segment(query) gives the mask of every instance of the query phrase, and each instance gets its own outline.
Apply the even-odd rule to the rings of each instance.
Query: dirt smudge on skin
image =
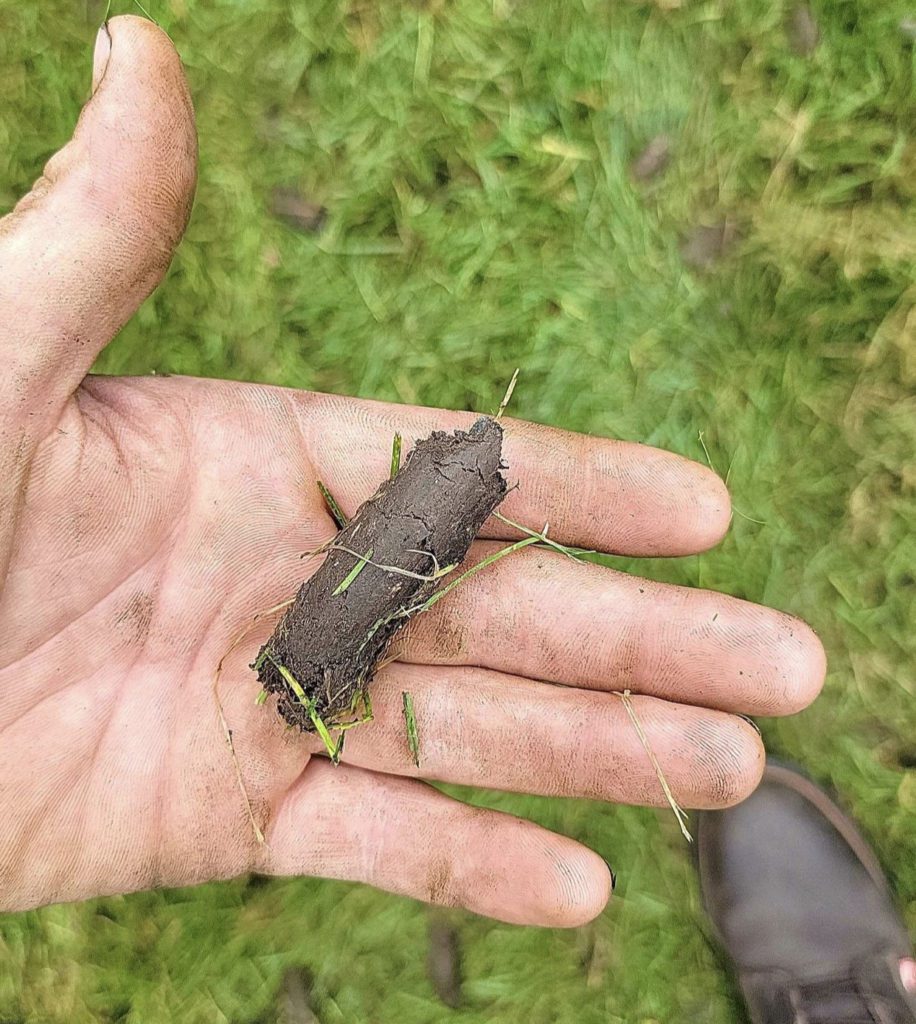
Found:
[[[152,620],[154,605],[154,595],[142,589],[134,593],[118,613],[115,619],[116,624],[125,628],[130,636],[131,643],[136,644],[144,643],[149,633]]]
[[[454,906],[458,902],[452,890],[452,870],[450,862],[445,857],[438,857],[432,861],[427,874],[425,889],[426,893],[426,899],[431,903],[441,906]]]
[[[469,626],[435,610],[410,624],[399,641],[397,647],[407,655],[416,646],[429,657],[432,651],[437,659],[447,663],[458,662],[467,655],[470,645],[470,630]]]

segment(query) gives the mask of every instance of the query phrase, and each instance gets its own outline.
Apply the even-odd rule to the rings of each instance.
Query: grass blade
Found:
[[[393,440],[389,479],[394,479],[400,468],[401,461],[402,437],[400,433],[395,433]]]
[[[317,480],[317,485],[328,509],[339,529],[343,529],[347,524],[347,518],[341,510],[339,505],[321,480]]]
[[[420,768],[419,739],[416,718],[412,695],[406,691],[402,691],[403,711],[407,729],[408,744],[412,758],[417,768]]]
[[[368,563],[374,550],[370,548],[366,555],[360,556],[356,564],[333,592],[332,596],[337,596],[346,591],[359,575]]]

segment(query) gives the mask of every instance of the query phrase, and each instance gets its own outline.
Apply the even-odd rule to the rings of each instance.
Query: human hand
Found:
[[[300,556],[335,534],[315,484],[321,478],[350,515],[386,475],[392,434],[413,439],[472,422],[472,416],[215,380],[85,377],[95,357],[157,284],[184,229],[195,183],[196,145],[192,109],[180,64],[168,39],[148,21],[118,17],[100,34],[94,90],[71,142],[50,164],[32,194],[0,224],[0,801],[0,907],[11,910],[161,885],[185,885],[254,871],[344,878],[520,923],[574,925],[600,912],[610,893],[608,868],[599,857],[573,841],[511,816],[454,802],[414,776],[509,790],[650,804],[665,803],[654,769],[619,697],[626,688],[675,795],[684,806],[719,807],[742,799],[759,781],[764,755],[756,730],[734,714],[788,714],[806,705],[820,688],[825,663],[818,639],[799,621],[727,596],[655,584],[533,547],[497,563],[412,623],[372,688],[375,722],[349,732],[342,765],[333,767],[315,736],[288,733],[274,713],[254,705],[257,683],[247,665],[273,626],[268,620],[226,659],[219,690],[238,760],[232,761],[213,702],[215,668],[254,613],[290,597],[304,572]],[[708,470],[669,453],[506,420],[505,456],[519,487],[505,500],[504,513],[568,544],[634,555],[684,555],[718,541],[730,521],[725,486]],[[404,735],[400,691],[412,692],[421,731],[422,769],[415,769]],[[470,553],[474,562],[513,532],[492,519]],[[267,842],[254,838],[236,766]]]

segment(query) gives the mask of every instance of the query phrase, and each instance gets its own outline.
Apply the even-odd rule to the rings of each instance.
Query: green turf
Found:
[[[493,410],[514,367],[524,367],[512,412],[539,421],[658,444],[701,459],[700,430],[742,513],[719,549],[701,557],[638,566],[653,577],[719,588],[804,615],[822,632],[832,665],[823,699],[796,719],[764,728],[770,746],[838,788],[874,839],[916,927],[916,670],[912,640],[916,599],[916,287],[914,42],[900,27],[911,0],[822,0],[814,5],[821,41],[809,57],[792,52],[781,5],[770,0],[600,0],[211,0],[148,1],[185,56],[199,117],[202,168],[195,216],[167,281],[100,361],[104,372],[170,371],[244,378],[401,401]],[[424,970],[426,911],[418,905],[350,886],[298,880],[144,894],[0,919],[0,1021],[266,1022],[285,965],[309,967],[320,1022],[727,1022],[740,1012],[702,932],[689,860],[670,814],[477,793],[479,801],[530,815],[595,847],[619,870],[621,900],[594,925],[575,933],[517,929],[459,916],[466,952],[466,1009],[452,1012],[437,1002]],[[92,40],[104,3],[0,1],[0,207],[9,207],[68,133],[88,86]],[[295,188],[329,211],[320,234],[293,231],[269,212],[274,187]],[[738,231],[733,246],[702,272],[683,259],[683,239],[728,217]],[[655,181],[633,184],[629,162],[660,131],[673,138],[673,162]]]

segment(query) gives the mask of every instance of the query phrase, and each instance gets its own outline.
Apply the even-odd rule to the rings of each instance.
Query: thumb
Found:
[[[197,149],[193,110],[180,61],[170,39],[151,22],[135,17],[118,17],[101,28],[95,47],[92,96],[83,110],[71,141],[49,161],[42,177],[9,216],[0,221],[0,363],[9,369],[0,385],[0,413],[8,428],[29,423],[28,434],[47,430],[96,357],[163,277],[188,220],[195,185]]]
[[[102,27],[96,45],[92,95],[82,113],[70,143],[50,160],[31,193],[0,223],[0,575],[1,587],[11,556],[13,534],[24,499],[32,458],[40,441],[53,429],[65,404],[101,350],[161,280],[187,223],[195,185],[197,148],[193,111],[180,61],[168,37],[148,21],[121,16]]]

